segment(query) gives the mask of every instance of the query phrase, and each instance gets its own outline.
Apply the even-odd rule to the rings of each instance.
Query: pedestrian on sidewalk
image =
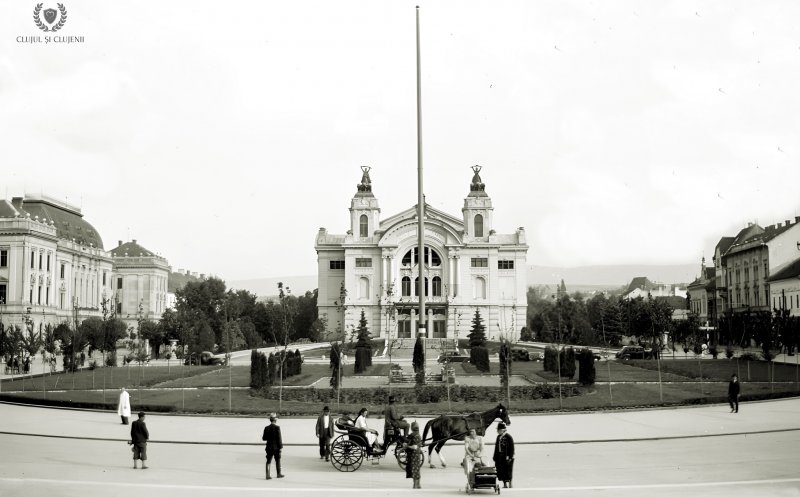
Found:
[[[317,418],[316,427],[316,433],[319,443],[319,451],[321,460],[329,461],[330,453],[330,446],[331,440],[334,434],[334,426],[333,421],[330,415],[330,411],[328,406],[324,406],[322,414]]]
[[[496,439],[493,457],[496,466],[497,474],[497,478],[503,482],[503,488],[512,488],[514,453],[514,441],[510,434],[507,433],[505,424],[500,422],[497,427],[498,435]]]
[[[125,387],[123,387],[120,394],[119,398],[118,407],[118,414],[121,418],[121,424],[126,425],[129,423],[129,418],[131,415],[130,397]]]
[[[733,374],[729,383],[728,390],[728,399],[731,409],[731,413],[738,413],[739,403],[740,389],[740,385],[737,374]]]
[[[138,412],[138,419],[131,424],[131,442],[133,446],[133,456],[134,464],[133,468],[137,470],[137,459],[142,459],[142,469],[149,469],[145,462],[147,459],[146,448],[149,435],[145,422],[145,412]]]
[[[269,417],[270,425],[266,426],[261,439],[266,442],[265,450],[266,454],[266,480],[271,479],[270,469],[273,458],[275,461],[278,479],[284,477],[281,471],[281,457],[282,443],[281,430],[277,423],[278,418],[276,413],[271,413]]]

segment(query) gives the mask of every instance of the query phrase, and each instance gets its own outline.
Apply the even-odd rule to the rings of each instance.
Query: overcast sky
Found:
[[[361,176],[360,166],[370,165],[373,188],[385,218],[416,204],[415,4],[421,5],[424,183],[428,203],[460,218],[475,163],[484,167],[481,176],[493,201],[495,230],[506,234],[524,225],[529,240],[528,264],[559,266],[698,263],[703,254],[710,260],[719,237],[734,234],[749,221],[772,225],[800,214],[800,1],[522,1],[518,2],[238,1],[63,1],[69,18],[57,35],[85,37],[83,44],[19,43],[17,36],[47,36],[33,22],[34,1],[0,2],[0,195],[45,194],[82,206],[85,218],[99,230],[107,250],[129,238],[165,256],[173,267],[218,275],[227,280],[317,273],[314,240],[320,226],[339,234],[349,229],[348,207]]]

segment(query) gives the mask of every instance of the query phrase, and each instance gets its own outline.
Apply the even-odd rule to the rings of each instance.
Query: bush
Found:
[[[596,373],[594,356],[590,349],[579,349],[578,355],[579,369],[579,382],[584,385],[591,385],[595,383]]]
[[[117,365],[117,357],[116,353],[111,353],[113,354],[107,354],[105,360],[105,366],[112,367],[116,367]]]
[[[98,363],[97,360],[92,359],[89,363],[88,368],[90,370],[94,370],[98,367]]]
[[[490,367],[489,354],[488,349],[484,346],[475,346],[470,349],[470,361],[479,371],[488,373],[490,371]]]
[[[544,360],[543,367],[545,371],[556,373],[557,369],[557,356],[558,352],[556,348],[552,346],[546,346],[544,353]]]
[[[701,355],[702,353],[702,345],[698,342],[694,344],[692,350],[693,351],[695,355]]]
[[[734,350],[732,346],[729,345],[726,347],[725,354],[728,359],[731,359],[734,355]]]
[[[744,353],[740,354],[739,359],[749,361],[756,361],[760,359],[758,357],[755,353],[751,352],[742,352]]]
[[[574,349],[571,347],[564,347],[560,352],[560,364],[561,370],[559,375],[563,378],[574,378],[576,367],[576,359]]]
[[[523,327],[521,330],[520,335],[520,340],[523,341],[533,341],[533,335],[531,330],[527,327]]]
[[[715,359],[717,359],[719,353],[716,345],[710,345],[708,349],[709,354]]]

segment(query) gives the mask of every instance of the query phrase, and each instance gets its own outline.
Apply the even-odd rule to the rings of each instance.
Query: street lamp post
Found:
[[[559,402],[560,408],[563,408],[561,376],[560,352],[561,352],[560,340],[561,320],[561,308],[560,299],[557,295],[556,299],[556,303],[558,314],[558,327],[556,336],[557,346],[557,356],[556,354],[557,362],[557,375],[559,390]]]

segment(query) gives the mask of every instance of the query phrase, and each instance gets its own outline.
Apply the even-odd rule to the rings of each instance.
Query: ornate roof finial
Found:
[[[369,176],[369,172],[371,168],[370,166],[361,166],[361,170],[363,171],[361,182],[357,187],[359,192],[371,192],[371,180]]]
[[[483,192],[485,189],[485,185],[482,181],[480,177],[479,173],[482,167],[477,165],[471,167],[474,173],[470,187],[470,191],[474,192],[479,191]]]

